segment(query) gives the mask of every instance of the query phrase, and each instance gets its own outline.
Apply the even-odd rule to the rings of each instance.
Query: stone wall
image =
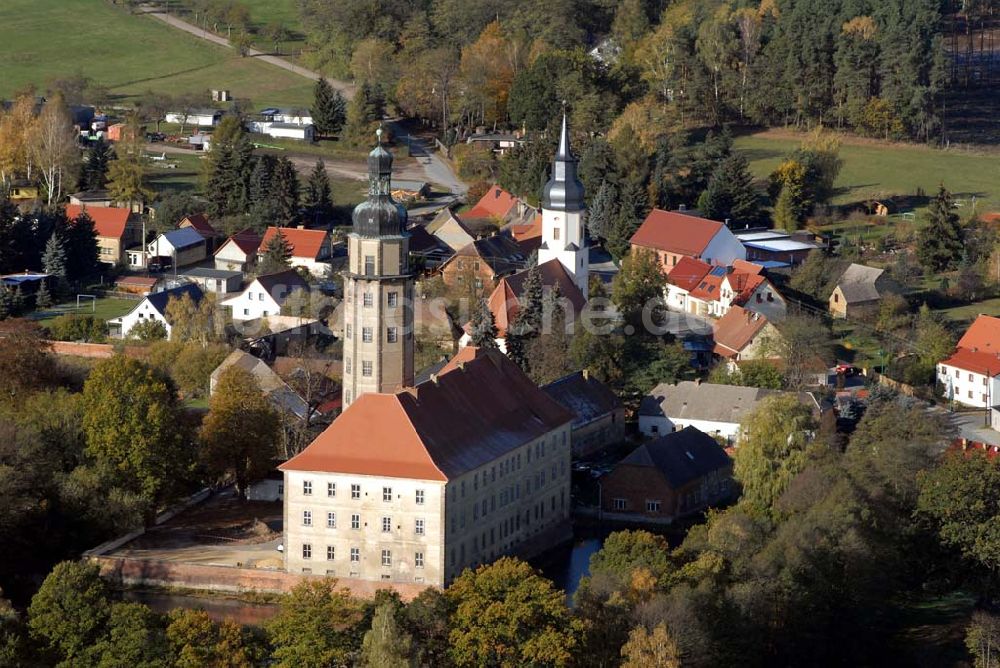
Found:
[[[106,579],[120,585],[131,586],[139,585],[182,588],[233,593],[250,592],[285,593],[304,580],[326,578],[322,575],[291,574],[280,570],[267,570],[160,561],[127,557],[105,556],[89,556],[89,560],[100,567],[101,575]],[[428,587],[410,583],[387,583],[346,578],[336,578],[338,585],[360,598],[371,598],[379,589],[393,589],[406,601],[411,600]]]

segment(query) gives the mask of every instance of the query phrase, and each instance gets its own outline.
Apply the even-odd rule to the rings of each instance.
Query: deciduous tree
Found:
[[[263,394],[257,381],[250,373],[232,365],[221,373],[209,404],[209,411],[203,421],[200,434],[202,456],[208,468],[220,476],[230,474],[235,478],[237,492],[241,499],[245,499],[249,485],[267,474],[273,466],[280,431],[279,416]],[[253,425],[253,429],[247,429],[247,425]]]
[[[111,609],[106,583],[100,578],[98,565],[82,562],[62,562],[53,569],[32,599],[28,612],[31,634],[59,657],[61,666],[85,665],[95,661],[94,648],[104,633]]]
[[[279,668],[325,668],[332,665],[349,664],[360,647],[365,616],[363,604],[343,589],[338,589],[336,579],[328,578],[320,580],[306,580],[295,587],[291,593],[281,599],[279,612],[266,626],[274,650],[271,657]]]
[[[366,632],[363,640],[360,665],[369,668],[411,668],[417,665],[415,658],[416,652],[411,636],[397,623],[395,606],[389,603],[383,603],[376,607],[370,630]]]

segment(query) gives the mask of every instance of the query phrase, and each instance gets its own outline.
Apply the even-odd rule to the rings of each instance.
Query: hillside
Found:
[[[172,94],[217,88],[228,88],[236,97],[248,97],[256,104],[307,105],[312,99],[312,83],[298,76],[251,58],[240,58],[235,51],[212,45],[176,30],[149,17],[130,14],[101,0],[4,0],[0,5],[0,39],[7,53],[3,76],[0,80],[0,96],[6,97],[28,85],[44,86],[50,80],[81,73],[108,87],[118,101],[127,101],[150,90]]]

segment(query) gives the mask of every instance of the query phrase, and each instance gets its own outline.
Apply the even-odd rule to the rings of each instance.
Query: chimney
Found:
[[[465,370],[465,361],[461,361],[457,363],[457,369],[464,372]]]
[[[694,380],[696,386],[700,386],[702,379],[699,377]]]
[[[438,385],[438,375],[436,374],[431,374],[430,376],[430,380],[434,385]]]
[[[686,212],[687,210],[686,204],[680,204],[678,207],[678,211],[681,212]]]
[[[583,379],[587,380],[591,379],[590,378],[590,374],[589,369],[586,368],[582,370]],[[998,357],[1000,357],[1000,353],[998,353]]]

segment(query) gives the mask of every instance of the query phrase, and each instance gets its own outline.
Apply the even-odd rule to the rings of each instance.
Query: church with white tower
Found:
[[[588,249],[586,243],[586,213],[584,199],[584,188],[577,175],[578,162],[571,152],[566,115],[564,113],[558,147],[553,164],[552,174],[543,191],[542,206],[542,242],[538,252],[538,264],[541,265],[552,259],[557,259],[571,276],[585,299],[588,295],[589,270]]]

